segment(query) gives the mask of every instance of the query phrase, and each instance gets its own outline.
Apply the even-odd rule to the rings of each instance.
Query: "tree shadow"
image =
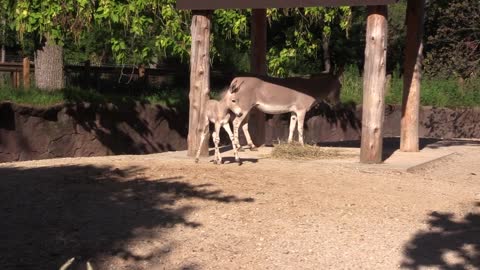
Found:
[[[334,107],[330,107],[327,103],[320,103],[309,111],[308,112],[305,119],[305,124],[309,118],[316,116],[321,116],[325,118],[329,124],[334,125],[338,125],[344,132],[348,129],[352,129],[356,131],[361,130],[361,119],[357,113],[357,106],[354,102],[342,103]]]
[[[167,151],[182,150],[186,147],[187,127],[182,113],[178,113],[175,109],[166,108],[159,105],[154,105],[138,102],[128,102],[116,105],[107,103],[103,104],[95,104],[79,103],[68,105],[66,113],[84,130],[94,135],[102,145],[114,154],[147,154]]]
[[[396,137],[387,137],[383,139],[383,145],[382,160],[385,160],[392,156],[394,152],[400,149],[400,138]],[[338,147],[361,148],[361,140],[349,140],[347,141],[325,142],[316,144],[319,146],[330,147]],[[439,147],[434,145],[442,140],[439,139],[427,138],[420,138],[419,143],[419,150],[426,148],[437,148]]]
[[[337,141],[345,138],[360,138],[361,120],[357,111],[356,103],[345,103],[332,107],[322,102],[318,104],[308,111],[305,117],[304,126],[304,140],[308,142],[314,143],[326,141]],[[288,137],[289,133],[290,113],[278,115],[271,115],[267,114],[266,127],[266,145],[271,146],[276,141],[286,141]],[[298,140],[298,134],[295,130],[294,135],[294,140]]]
[[[404,247],[404,259],[401,266],[407,269],[419,269],[425,267],[435,267],[435,269],[455,270],[466,269],[480,269],[480,214],[476,213],[469,213],[458,221],[454,219],[454,214],[450,213],[431,212],[428,221],[429,227],[427,231],[422,230],[415,235]],[[480,207],[480,203],[476,203],[476,207]]]
[[[431,142],[427,147],[433,149],[438,149],[443,147],[460,146],[480,146],[480,141],[455,139],[439,140],[441,139],[431,139],[430,138]]]
[[[242,158],[240,155],[240,159],[241,163],[236,162],[234,157],[230,156],[226,156],[228,157],[222,157],[222,160],[223,164],[236,164],[241,165],[245,163],[258,163],[258,159],[256,158]]]
[[[139,167],[124,169],[106,166],[80,165],[32,168],[10,167],[0,168],[0,264],[0,269],[57,269],[71,257],[76,257],[78,263],[72,269],[83,269],[86,261],[92,261],[95,269],[105,263],[102,258],[113,256],[121,257],[134,264],[139,261],[156,263],[169,253],[173,247],[167,242],[160,248],[148,247],[149,242],[144,243],[149,254],[137,254],[129,248],[129,242],[141,236],[162,235],[177,226],[196,228],[203,224],[190,220],[187,216],[197,208],[189,201],[193,199],[221,203],[234,203],[253,202],[254,198],[241,198],[234,195],[225,194],[211,184],[194,185],[182,180],[180,176],[151,180],[143,176],[144,169]]]

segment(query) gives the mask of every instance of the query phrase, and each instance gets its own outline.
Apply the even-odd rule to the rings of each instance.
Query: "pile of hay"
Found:
[[[272,151],[271,156],[272,158],[285,159],[302,159],[306,160],[319,159],[332,159],[345,158],[346,156],[341,154],[340,150],[328,147],[321,147],[313,145],[309,145],[305,144],[304,146],[298,143],[280,143],[276,145]]]

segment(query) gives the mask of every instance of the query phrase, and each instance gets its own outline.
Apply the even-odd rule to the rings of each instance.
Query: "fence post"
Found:
[[[24,89],[29,89],[30,87],[30,61],[28,57],[24,57],[23,60],[23,85]]]

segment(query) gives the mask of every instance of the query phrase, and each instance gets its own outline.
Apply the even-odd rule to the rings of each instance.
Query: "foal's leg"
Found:
[[[220,135],[220,123],[215,123],[215,130],[213,133],[213,139],[215,146],[215,158],[214,163],[219,164],[223,163],[222,162],[222,160],[219,149]]]
[[[236,162],[240,163],[240,161],[238,153],[237,148],[234,142],[234,135],[233,135],[228,122],[223,125],[223,127],[228,134],[230,139],[232,143],[232,147],[234,152],[235,160]]]
[[[201,153],[201,149],[205,138],[207,133],[208,133],[208,120],[205,126],[204,124],[203,126],[200,130],[201,134],[200,141],[196,155],[195,162],[198,163],[200,154]]]
[[[299,111],[301,112],[297,112],[297,116],[298,126],[297,125],[299,140],[299,142],[303,147],[304,143],[303,132],[305,116],[306,115],[306,111]]]
[[[291,114],[289,130],[288,143],[292,143],[293,138],[293,134],[297,123],[297,117],[295,113],[293,111]]]

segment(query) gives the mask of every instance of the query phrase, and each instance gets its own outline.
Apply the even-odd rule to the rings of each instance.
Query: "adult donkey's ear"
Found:
[[[240,88],[243,83],[243,82],[244,81],[240,82],[239,83],[237,79],[234,79],[231,84],[230,87],[230,92],[233,93],[238,92]]]

